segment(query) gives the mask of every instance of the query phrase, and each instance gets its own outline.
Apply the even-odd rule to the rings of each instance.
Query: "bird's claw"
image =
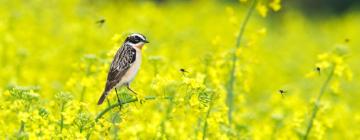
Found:
[[[136,97],[137,101],[141,104],[143,104],[145,102],[145,98],[141,95],[137,94]]]

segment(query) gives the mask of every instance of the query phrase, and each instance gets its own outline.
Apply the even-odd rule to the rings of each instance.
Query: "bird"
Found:
[[[121,87],[126,86],[128,90],[129,90],[135,94],[136,94],[136,92],[130,88],[130,84],[137,74],[138,71],[140,67],[142,54],[141,52],[144,45],[149,42],[144,35],[137,33],[133,33],[129,35],[128,35],[124,42],[121,46],[117,51],[110,66],[104,90],[99,100],[98,101],[98,105],[101,105],[106,98],[109,93],[112,89],[115,89],[117,95],[118,101],[120,104],[120,100],[119,97],[117,93],[117,89]]]

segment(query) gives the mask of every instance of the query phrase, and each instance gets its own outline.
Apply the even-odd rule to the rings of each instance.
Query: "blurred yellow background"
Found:
[[[324,82],[331,71],[331,64],[335,65],[334,75],[326,89],[320,103],[320,108],[314,120],[308,139],[356,139],[360,137],[360,111],[359,96],[360,46],[360,15],[358,2],[348,0],[340,5],[333,1],[321,1],[313,3],[309,1],[258,0],[238,49],[235,45],[239,30],[251,4],[251,0],[227,1],[174,1],[170,0],[146,1],[115,1],[73,0],[54,1],[34,0],[30,1],[16,0],[0,0],[0,125],[0,137],[7,139],[190,139],[299,139],[303,138],[314,103]],[[115,53],[127,35],[134,32],[143,33],[150,42],[143,50],[143,61],[140,71],[131,86],[139,93],[138,98],[156,97],[155,100],[125,104],[121,110],[114,108],[96,121],[97,114],[108,107],[107,103],[97,107],[96,103],[103,90],[109,65]],[[231,99],[233,108],[227,104],[229,95],[227,90],[233,51],[237,58],[235,72],[234,95]],[[121,90],[122,100],[134,98],[132,94],[126,90]],[[116,104],[115,92],[108,97],[112,104]],[[232,114],[232,122],[228,118],[229,109]],[[189,72],[183,73],[179,69],[184,69]],[[283,97],[278,90],[284,90]]]

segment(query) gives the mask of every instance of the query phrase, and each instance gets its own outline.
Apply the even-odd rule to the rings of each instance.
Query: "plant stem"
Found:
[[[113,133],[114,137],[114,139],[119,139],[118,136],[118,132],[120,128],[118,128],[120,127],[115,125],[116,121],[116,119],[120,118],[120,112],[116,112],[116,114],[115,112],[112,119],[112,123],[114,127]]]
[[[112,109],[121,105],[130,103],[135,102],[139,100],[138,98],[134,98],[120,103],[119,102],[115,104],[109,106],[102,111],[96,116],[95,121],[96,123],[98,120],[99,119],[109,111]],[[147,96],[143,99],[146,100],[152,100],[157,98],[154,96]]]
[[[203,130],[203,135],[202,140],[205,140],[206,138],[208,124],[207,119],[210,115],[211,109],[212,109],[213,101],[213,97],[215,93],[212,93],[211,97],[210,98],[209,108],[208,109],[206,113],[205,119],[204,122],[205,120]]]
[[[170,100],[169,103],[168,107],[166,111],[165,117],[162,121],[160,125],[161,129],[160,135],[161,133],[161,138],[167,138],[166,135],[166,129],[165,125],[166,121],[170,118],[169,115],[173,109],[174,103],[174,101]]]
[[[250,18],[250,17],[254,10],[257,2],[257,0],[253,0],[249,9],[240,27],[240,30],[236,40],[236,44],[235,49],[232,55],[231,62],[231,68],[229,78],[229,80],[227,84],[227,98],[226,100],[228,108],[228,120],[231,125],[232,119],[233,101],[234,91],[233,90],[235,78],[235,72],[237,59],[238,59],[236,55],[236,49],[240,47],[240,44],[243,37],[244,31],[245,33],[245,28]]]
[[[118,103],[111,105],[110,104],[109,102],[109,106],[102,111],[96,116],[95,121],[96,122],[103,116],[108,112],[114,108],[119,106],[122,105],[138,101],[140,99],[136,98],[134,98],[120,103],[116,102]],[[156,96],[148,96],[144,97],[144,100],[153,100],[157,98]],[[92,132],[94,130],[92,130],[87,134],[86,139],[89,140]],[[165,99],[171,99],[173,98],[168,96],[166,97],[162,97]]]
[[[330,72],[327,78],[323,84],[320,90],[320,92],[318,96],[314,105],[310,119],[308,124],[304,135],[303,140],[307,140],[309,134],[313,125],[313,122],[319,109],[319,105],[320,105],[321,98],[325,92],[325,91],[329,84],[334,74],[335,65],[332,65],[330,68]]]
[[[65,104],[64,102],[61,106],[61,114],[60,127],[60,132],[61,134],[63,129],[64,123],[64,118],[63,113]]]
[[[19,130],[18,135],[20,135],[24,132],[25,126],[25,122],[23,121],[21,121],[20,129]]]

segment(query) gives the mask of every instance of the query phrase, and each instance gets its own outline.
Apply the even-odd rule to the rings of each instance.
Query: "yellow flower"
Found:
[[[314,71],[312,71],[308,72],[305,76],[307,78],[312,78],[316,76],[318,74]]]
[[[319,61],[327,60],[329,57],[329,53],[324,53],[322,54],[321,54],[317,56]]]
[[[119,47],[116,45],[114,45],[111,50],[107,53],[108,58],[112,58],[114,54],[116,54],[117,51]]]
[[[117,34],[114,34],[112,38],[111,39],[112,42],[115,43],[119,42],[121,38],[121,35]]]
[[[258,34],[262,35],[266,35],[267,31],[268,30],[264,27],[257,31]]]
[[[231,6],[227,6],[226,8],[226,12],[230,15],[234,15],[234,11],[232,7]]]
[[[28,138],[31,139],[38,139],[37,135],[35,134],[37,133],[29,133],[28,131],[27,135],[28,133]]]
[[[206,86],[203,84],[205,77],[205,75],[203,74],[197,74],[196,79],[193,79],[191,82],[191,84],[192,88],[196,89],[200,88],[204,88]]]
[[[75,132],[75,139],[81,140],[85,140],[87,138],[79,132]]]
[[[11,91],[7,90],[2,94],[6,97],[10,96],[10,92]]]
[[[250,79],[245,79],[243,83],[243,87],[245,92],[249,92],[250,90],[250,82],[251,84]]]
[[[312,135],[316,137],[316,139],[323,139],[325,129],[320,121],[316,120],[314,120],[313,125],[314,129],[314,133],[317,135]]]
[[[190,104],[191,106],[195,106],[199,105],[199,101],[197,96],[192,96],[190,99]]]
[[[330,87],[333,92],[335,93],[339,93],[340,82],[337,80],[333,82]]]
[[[77,79],[76,79],[73,77],[72,77],[66,82],[66,86],[70,88],[74,87],[77,83]]]
[[[20,112],[19,115],[21,121],[26,122],[28,121],[30,116],[29,113],[25,112]]]
[[[81,80],[81,84],[84,86],[89,87],[87,86],[92,86],[95,81],[94,80],[92,77],[83,77]]]
[[[275,10],[275,12],[280,10],[281,8],[281,0],[272,0],[272,2],[270,2],[269,6],[274,12]]]
[[[266,17],[267,16],[268,8],[264,5],[260,3],[256,6],[256,9],[258,12],[262,17]]]
[[[226,12],[228,13],[229,17],[229,22],[234,25],[236,25],[238,22],[238,20],[236,16],[235,15],[234,9],[232,7],[228,6],[226,8]]]
[[[343,65],[336,65],[334,72],[335,74],[336,75],[340,77],[342,77],[345,69],[345,66]]]
[[[336,65],[340,65],[343,64],[344,61],[342,56],[334,55],[332,58],[334,62]]]
[[[345,78],[349,81],[351,81],[353,78],[353,74],[350,68],[347,67],[345,71]]]
[[[212,45],[216,46],[217,45],[222,42],[220,41],[222,40],[220,36],[216,35],[218,36],[214,36],[216,37],[212,40]]]
[[[330,65],[330,62],[326,61],[321,61],[323,62],[320,62],[314,65],[317,67],[321,69],[322,70],[326,69],[326,68],[330,67],[331,63]]]
[[[225,119],[223,119],[227,117],[223,116],[225,115],[220,112],[216,112],[212,114],[211,115],[217,123],[225,122]]]

